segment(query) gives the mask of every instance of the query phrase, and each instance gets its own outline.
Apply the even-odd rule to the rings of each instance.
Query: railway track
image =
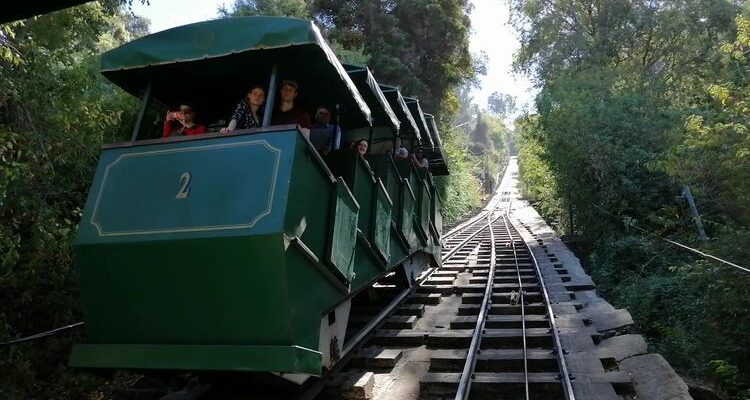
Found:
[[[484,229],[481,242],[476,246],[460,252],[444,265],[445,276],[455,272],[455,282],[450,289],[440,281],[427,280],[422,290],[457,297],[458,306],[451,315],[449,331],[431,335],[425,343],[430,352],[429,371],[420,380],[420,393],[425,397],[453,397],[457,399],[490,397],[505,399],[573,399],[570,381],[567,375],[564,357],[558,350],[560,346],[542,283],[535,267],[535,261],[506,215],[501,215]]]
[[[340,374],[352,373],[359,377],[363,372],[378,376],[371,392],[361,394],[377,399],[446,398],[545,399],[575,399],[572,386],[546,289],[534,256],[526,246],[510,218],[511,192],[501,187],[495,199],[480,213],[447,233],[444,240],[443,265],[426,272],[385,318],[377,323],[352,358],[352,365],[345,366]]]

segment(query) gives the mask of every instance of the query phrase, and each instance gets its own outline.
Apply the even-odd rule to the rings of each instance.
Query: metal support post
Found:
[[[268,92],[264,113],[262,126],[266,127],[270,126],[271,119],[273,111],[275,100],[277,81],[278,67],[278,63],[275,63],[272,70],[269,82]]]
[[[143,94],[141,103],[131,137],[131,143],[136,141],[146,112],[149,106],[151,99],[151,94],[153,83],[153,79],[150,79],[148,84]]]
[[[689,205],[692,216],[696,224],[700,239],[704,241],[709,240],[706,234],[699,214],[689,187],[687,185],[683,187],[683,195],[687,201]]]

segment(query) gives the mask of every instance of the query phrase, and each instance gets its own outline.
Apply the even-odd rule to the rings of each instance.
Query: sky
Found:
[[[529,80],[512,74],[512,57],[519,44],[515,32],[509,24],[509,10],[505,0],[472,0],[474,8],[471,14],[472,33],[470,43],[470,51],[476,55],[482,50],[488,55],[487,75],[480,78],[481,87],[473,92],[474,102],[482,108],[486,108],[488,96],[495,91],[516,96],[519,107],[530,103],[533,96]],[[173,27],[215,18],[220,5],[232,4],[232,0],[150,0],[150,5],[144,5],[137,1],[133,3],[133,13],[146,17],[151,21],[151,32],[156,32]]]
[[[483,51],[488,55],[487,74],[480,79],[481,87],[473,92],[474,102],[482,108],[487,107],[487,98],[495,91],[516,96],[518,109],[531,104],[534,94],[530,80],[522,76],[513,75],[512,68],[513,53],[521,46],[513,27],[509,23],[509,8],[505,0],[472,0],[474,7],[471,16],[472,35],[470,41],[470,51],[475,55]]]

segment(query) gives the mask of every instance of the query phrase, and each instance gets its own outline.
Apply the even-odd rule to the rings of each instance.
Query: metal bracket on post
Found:
[[[262,127],[266,127],[270,126],[271,119],[275,100],[277,81],[278,67],[278,63],[275,63],[272,69],[269,84],[268,90],[268,94],[266,98],[266,102],[263,119]]]
[[[135,142],[139,133],[146,111],[148,108],[151,98],[151,94],[153,82],[153,78],[150,78],[148,84],[144,93],[143,94],[141,103],[131,137],[131,143]]]

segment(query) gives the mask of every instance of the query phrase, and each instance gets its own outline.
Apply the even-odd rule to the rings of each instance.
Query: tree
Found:
[[[488,101],[488,109],[492,112],[500,115],[507,118],[516,112],[516,98],[512,95],[500,93],[496,91],[489,96]]]
[[[468,19],[469,3],[464,0],[438,1],[431,0],[409,1],[368,1],[316,0],[313,4],[314,17],[327,30],[329,38],[347,48],[362,48],[369,58],[369,66],[379,81],[400,86],[404,94],[417,96],[423,103],[425,109],[438,113],[448,93],[474,76],[475,66],[468,48],[469,18]]]
[[[219,9],[219,15],[223,17],[238,16],[254,16],[258,15],[271,16],[283,16],[307,19],[311,18],[311,10],[309,2],[304,0],[234,0],[233,4],[228,8],[223,4]]]
[[[99,53],[145,32],[143,21],[128,15],[117,6],[107,3],[93,2],[0,27],[0,121],[0,342],[61,326],[81,320],[70,246],[74,237],[102,143],[122,140],[131,129],[138,101],[105,81],[98,72]],[[65,368],[72,343],[78,338],[73,335],[20,346],[0,349],[0,397],[7,399],[50,398],[89,398],[102,382],[85,375],[75,375]]]
[[[590,270],[599,287],[619,306],[628,307],[650,344],[664,353],[676,367],[702,378],[711,378],[711,367],[737,366],[738,381],[750,382],[747,350],[749,343],[742,331],[747,329],[747,278],[662,246],[662,242],[632,230],[632,226],[736,260],[748,259],[750,252],[738,242],[750,240],[747,193],[750,166],[747,162],[747,63],[743,58],[749,45],[740,19],[738,41],[735,37],[733,17],[740,11],[736,2],[689,0],[662,2],[650,1],[512,0],[513,19],[523,41],[514,61],[516,69],[531,74],[540,90],[536,100],[537,114],[523,118],[517,129],[521,130],[521,178],[524,190],[558,230],[572,230],[594,242]],[[694,226],[677,195],[685,183],[695,189],[711,239],[708,244],[695,241]],[[568,225],[571,209],[574,228]]]

